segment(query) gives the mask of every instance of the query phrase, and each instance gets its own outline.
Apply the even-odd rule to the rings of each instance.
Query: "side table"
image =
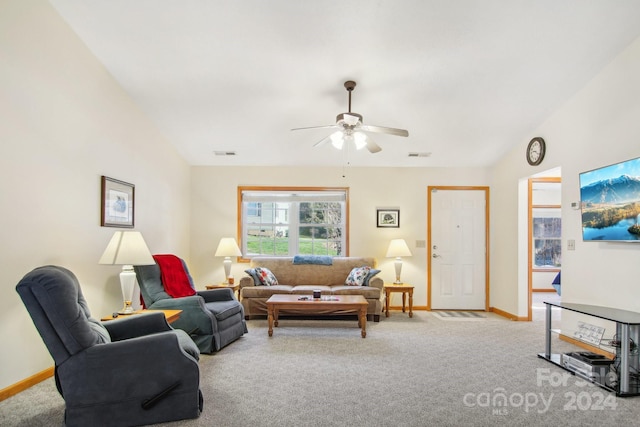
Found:
[[[130,314],[120,314],[116,317],[113,317],[113,315],[103,317],[99,320],[103,321],[107,321],[122,317],[147,313],[157,311],[163,312],[166,318],[168,323],[170,324],[179,319],[179,318],[183,310],[174,310],[168,309],[162,310],[158,310],[150,309],[152,310],[143,309],[141,310],[137,310]]]
[[[404,313],[406,309],[406,301],[405,296],[408,292],[409,298],[409,317],[413,316],[412,308],[413,306],[413,294],[414,286],[406,284],[384,284],[383,288],[385,293],[385,316],[389,318],[389,304],[390,296],[392,292],[402,292],[402,312]]]
[[[234,294],[235,296],[237,292],[237,297],[238,301],[240,298],[239,287],[239,283],[230,284],[228,283],[220,283],[218,284],[210,284],[205,286],[207,290],[208,289],[230,288]]]

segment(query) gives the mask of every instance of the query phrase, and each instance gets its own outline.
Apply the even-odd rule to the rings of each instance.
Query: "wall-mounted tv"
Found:
[[[601,241],[640,242],[640,158],[635,158],[608,166],[580,173],[579,177],[582,221],[582,232],[584,241]]]

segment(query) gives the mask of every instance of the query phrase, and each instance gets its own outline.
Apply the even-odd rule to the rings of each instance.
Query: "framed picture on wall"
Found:
[[[397,209],[377,209],[377,227],[379,228],[383,227],[390,228],[400,228],[400,211]]]
[[[135,185],[104,176],[101,176],[101,226],[107,227],[134,228]]]

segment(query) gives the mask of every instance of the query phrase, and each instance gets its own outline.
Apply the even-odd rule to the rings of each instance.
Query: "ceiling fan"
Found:
[[[381,148],[364,132],[380,133],[406,137],[408,136],[408,130],[363,124],[363,115],[351,111],[351,94],[356,85],[355,81],[345,81],[344,86],[348,92],[348,112],[339,114],[336,118],[336,124],[330,125],[299,128],[295,128],[291,130],[330,128],[337,128],[339,130],[324,138],[315,144],[314,147],[320,146],[329,141],[336,148],[341,150],[345,142],[353,141],[358,150],[366,146],[369,152],[374,153],[381,151]]]

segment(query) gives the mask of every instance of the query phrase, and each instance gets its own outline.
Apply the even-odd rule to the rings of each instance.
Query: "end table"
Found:
[[[392,292],[402,292],[402,312],[404,313],[406,309],[406,305],[405,296],[408,292],[409,298],[409,317],[413,316],[412,310],[413,302],[413,294],[414,286],[406,284],[384,284],[383,288],[385,293],[385,316],[389,318],[389,304],[390,296]]]
[[[163,312],[168,323],[170,324],[178,320],[183,310],[179,310],[165,309],[161,310],[147,309],[140,309],[142,310],[137,310],[130,314],[120,314],[116,317],[113,317],[114,315],[102,317],[100,320],[103,321],[107,321],[122,317],[126,317],[126,316],[143,314],[155,311]]]
[[[235,296],[237,292],[237,297],[238,301],[240,298],[239,287],[239,283],[230,284],[228,283],[220,283],[218,284],[210,284],[205,286],[207,290],[208,289],[230,288],[234,294]]]

